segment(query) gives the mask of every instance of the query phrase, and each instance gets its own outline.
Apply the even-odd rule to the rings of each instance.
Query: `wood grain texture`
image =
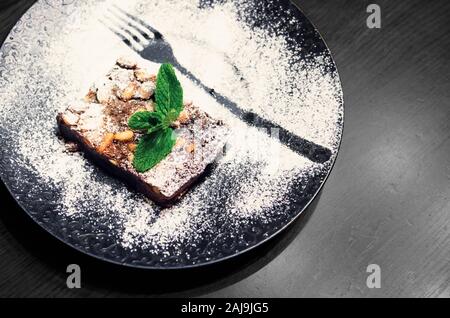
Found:
[[[301,0],[296,2],[321,32],[335,57],[343,84],[345,99],[345,127],[343,143],[336,165],[318,200],[308,214],[288,230],[283,236],[245,257],[218,267],[195,272],[163,273],[133,272],[103,264],[71,250],[47,235],[29,220],[9,196],[5,187],[1,186],[2,212],[0,218],[0,296],[80,297],[91,296],[201,295],[219,297],[300,297],[304,296],[349,297],[450,297],[450,36],[450,1],[444,0],[375,1],[382,7],[382,29],[372,31],[366,27],[366,6],[371,2],[355,0]],[[0,40],[4,39],[12,26],[33,1],[7,1],[0,6]],[[83,289],[70,291],[65,284],[65,267],[72,262],[82,265]],[[371,290],[366,287],[367,267],[371,263],[380,264],[382,272],[382,289]]]

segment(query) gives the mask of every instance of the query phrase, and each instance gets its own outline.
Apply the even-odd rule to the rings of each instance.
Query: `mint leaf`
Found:
[[[170,123],[176,120],[183,109],[183,90],[180,83],[177,78],[174,69],[172,65],[167,63],[161,65],[157,77],[156,89],[155,93],[156,105],[156,111],[162,114],[167,118]]]
[[[133,165],[136,170],[141,173],[145,172],[151,169],[155,166],[161,161],[171,152],[176,140],[174,132],[171,128],[165,128],[167,129],[158,130],[152,133],[144,135],[140,140],[138,145],[134,156]]]
[[[147,130],[148,133],[150,133],[163,128],[163,120],[162,115],[156,112],[143,111],[141,112],[137,112],[131,116],[128,122],[129,127],[134,130]]]
[[[169,154],[175,144],[175,135],[170,125],[177,120],[183,108],[183,90],[180,83],[177,78],[172,64],[162,64],[158,72],[155,95],[156,105],[155,112],[144,111],[133,114],[130,118],[128,124],[131,130],[141,130],[146,132],[140,140],[134,154],[133,165],[138,172],[145,172],[151,169]]]

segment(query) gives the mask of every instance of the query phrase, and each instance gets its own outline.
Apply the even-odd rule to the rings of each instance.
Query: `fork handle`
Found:
[[[213,89],[207,86],[191,72],[184,67],[179,62],[174,61],[173,65],[183,74],[216,99],[216,101],[224,106],[233,114],[251,126],[259,128],[263,128],[262,131],[266,132],[270,137],[277,138],[281,143],[300,155],[304,156],[310,160],[317,163],[324,163],[331,159],[332,154],[331,150],[327,148],[300,137],[292,133],[286,129],[275,123],[258,115],[258,114],[241,109],[237,104],[223,95],[217,92]],[[278,134],[272,134],[275,130]]]

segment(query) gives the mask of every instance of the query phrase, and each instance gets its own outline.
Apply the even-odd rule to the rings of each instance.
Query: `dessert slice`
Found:
[[[130,187],[144,194],[158,204],[165,207],[173,205],[208,169],[222,152],[225,145],[228,129],[221,121],[213,118],[191,103],[186,103],[174,114],[178,116],[171,121],[164,120],[166,132],[170,131],[171,141],[169,150],[163,154],[158,162],[154,162],[148,169],[137,168],[135,157],[140,140],[150,135],[151,130],[131,130],[129,118],[138,113],[157,115],[161,108],[155,101],[155,91],[160,79],[140,67],[137,63],[120,58],[107,76],[92,86],[84,100],[70,106],[56,117],[61,134],[67,141],[76,143],[78,150],[83,152],[94,162],[125,182]],[[155,143],[147,153],[158,152],[159,143]],[[150,144],[153,139],[149,138]]]

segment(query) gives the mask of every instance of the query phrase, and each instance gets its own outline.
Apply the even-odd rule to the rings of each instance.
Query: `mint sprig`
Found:
[[[158,73],[155,94],[156,103],[155,112],[143,111],[133,114],[127,122],[131,130],[145,131],[145,134],[140,139],[134,155],[133,164],[134,168],[139,172],[143,173],[151,169],[166,157],[172,150],[175,144],[176,138],[175,132],[171,127],[172,123],[177,120],[183,108],[183,90],[180,83],[177,78],[172,64],[162,64]]]

